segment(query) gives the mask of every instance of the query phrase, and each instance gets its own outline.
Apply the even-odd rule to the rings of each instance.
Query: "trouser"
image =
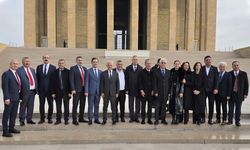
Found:
[[[211,92],[205,92],[205,99],[208,98],[208,106],[209,110],[208,115],[208,120],[211,121],[212,121],[214,110],[214,101],[215,97],[213,93]],[[201,119],[204,120],[205,120],[205,112],[201,114]]]
[[[189,120],[189,110],[185,109],[184,112],[184,122],[188,122]],[[193,110],[193,122],[197,122],[195,120],[195,114]]]
[[[131,120],[137,120],[139,116],[140,110],[140,100],[138,96],[129,96],[129,115]],[[135,105],[135,109],[134,111],[134,107]]]
[[[99,120],[99,107],[100,99],[100,95],[89,95],[88,98],[88,118],[90,122],[93,118],[93,116],[95,120]]]
[[[3,133],[9,133],[9,129],[13,129],[15,126],[15,122],[17,114],[19,102],[18,100],[16,101],[11,101],[9,105],[4,104],[6,105],[4,105],[4,110],[2,120],[2,125]]]
[[[23,96],[22,99],[21,103],[20,104],[19,117],[20,121],[24,122],[25,120],[25,118],[28,122],[32,120],[34,107],[35,92],[34,90],[30,90],[28,94]]]
[[[148,95],[150,96],[146,96],[141,99],[141,104],[142,102],[141,109],[141,116],[142,120],[145,120],[146,116],[146,103],[148,104],[147,115],[148,120],[151,120],[152,116],[152,96]]]
[[[63,100],[64,110],[64,120],[67,121],[69,120],[69,97],[67,92],[64,92],[62,91],[57,94],[55,99],[56,103],[56,108],[57,112],[56,115],[56,119],[57,121],[61,121],[62,113],[62,102]]]
[[[40,119],[43,120],[45,119],[45,102],[47,98],[48,108],[48,114],[47,118],[48,120],[52,119],[53,109],[53,99],[52,95],[48,94],[44,92],[45,93],[39,93],[39,104],[40,102],[39,106],[40,104],[39,108],[40,114]]]
[[[226,97],[222,97],[218,95],[216,95],[216,116],[217,120],[221,120],[221,106],[222,108],[223,116],[222,120],[223,118],[223,121],[226,121],[227,119],[227,101]]]
[[[77,121],[77,111],[78,105],[80,102],[79,109],[79,116],[78,114],[79,121],[83,121],[84,120],[84,116],[85,104],[86,98],[83,91],[85,90],[81,91],[83,92],[75,92],[77,93],[73,95],[73,102],[72,115],[73,121]]]
[[[159,96],[156,100],[155,116],[155,120],[158,121],[159,121],[160,117],[162,121],[165,121],[166,119],[165,120],[166,116],[166,112],[167,98],[160,97]],[[159,112],[161,111],[161,116],[159,116]]]
[[[241,110],[242,105],[242,101],[240,99],[239,101],[238,94],[238,93],[233,92],[232,96],[229,102],[229,110],[228,121],[231,122],[233,121],[233,116],[234,110],[235,108],[235,120],[236,124],[238,122],[240,122]]]
[[[103,106],[103,121],[107,121],[107,113],[109,102],[109,100],[111,104],[112,116],[112,120],[113,122],[116,121],[116,104],[115,100],[116,102],[116,97],[114,96],[108,96],[104,95],[106,96],[103,98],[104,105]]]
[[[119,92],[119,95],[116,100],[116,119],[118,120],[119,115],[118,112],[118,102],[120,106],[120,118],[123,119],[124,119],[125,109],[125,98],[126,100],[125,90],[123,90]]]

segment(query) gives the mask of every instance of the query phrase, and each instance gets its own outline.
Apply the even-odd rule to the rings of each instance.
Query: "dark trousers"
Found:
[[[126,100],[125,90],[123,90],[119,92],[119,95],[117,99],[116,100],[116,117],[117,121],[119,117],[118,110],[118,103],[120,106],[120,118],[123,119],[124,119],[125,109],[125,98]]]
[[[9,133],[9,129],[13,129],[15,126],[15,122],[17,114],[19,102],[18,100],[16,101],[11,101],[9,105],[4,105],[4,110],[3,114],[2,123],[3,133]]]
[[[227,119],[227,101],[226,97],[221,97],[220,95],[216,95],[216,116],[217,120],[221,120],[221,106],[222,108],[223,116],[222,120],[223,118],[223,121],[226,121]]]
[[[85,104],[86,98],[83,91],[85,90],[81,91],[83,92],[75,92],[77,93],[73,95],[73,102],[72,115],[73,121],[77,121],[77,112],[78,104],[80,101],[79,110],[79,121],[83,121],[84,120],[84,116]]]
[[[141,116],[142,120],[145,120],[146,116],[146,102],[148,105],[147,116],[148,120],[151,120],[152,116],[152,96],[148,95],[150,96],[146,96],[141,99],[141,104],[142,102],[141,109]]]
[[[155,106],[156,104],[155,113],[155,120],[158,121],[159,121],[159,119],[160,117],[162,121],[165,121],[166,119],[166,110],[167,102],[167,98],[159,97],[156,98],[156,102]],[[159,117],[159,113],[161,110],[161,114]]]
[[[213,93],[211,92],[205,92],[205,99],[208,98],[208,110],[209,108],[208,115],[208,120],[210,121],[211,120],[212,121],[214,110],[214,103],[215,97]],[[204,120],[205,120],[205,112],[201,114],[201,119]]]
[[[100,95],[89,95],[88,98],[88,118],[90,122],[93,118],[93,116],[95,120],[99,120],[99,107],[100,99]]]
[[[104,104],[103,105],[103,121],[107,121],[107,113],[109,102],[110,100],[111,105],[112,117],[112,121],[116,121],[116,98],[115,96],[105,95],[105,97],[103,99]]]
[[[184,122],[189,122],[189,110],[186,110],[185,108],[184,113]],[[196,122],[195,118],[195,114],[193,110],[193,122]]]
[[[69,97],[67,92],[64,92],[62,91],[58,93],[57,94],[55,99],[56,103],[56,108],[57,112],[56,115],[56,119],[57,121],[61,121],[62,113],[62,102],[63,100],[64,110],[64,120],[67,121],[69,120]]]
[[[139,118],[140,108],[140,98],[137,96],[129,96],[129,115],[131,120],[137,120]],[[134,108],[135,106],[135,110]]]
[[[40,119],[43,120],[45,119],[45,104],[47,98],[48,108],[48,114],[47,118],[48,120],[52,119],[53,109],[53,99],[52,95],[49,94],[44,92],[41,92],[39,95],[39,104],[40,102],[39,106],[40,105],[39,109],[40,113]]]
[[[20,104],[19,117],[20,121],[24,122],[25,121],[25,117],[26,118],[28,122],[32,120],[34,107],[35,92],[34,90],[30,90],[28,94],[23,96],[22,99],[21,103]]]
[[[229,110],[228,121],[231,122],[233,121],[234,108],[235,110],[235,122],[240,122],[241,110],[242,102],[240,99],[239,101],[238,94],[234,92],[232,95],[231,99],[229,101]]]

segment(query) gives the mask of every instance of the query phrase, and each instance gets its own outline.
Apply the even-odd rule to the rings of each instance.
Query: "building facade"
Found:
[[[112,50],[116,49],[145,50],[165,50],[174,51],[178,50],[197,51],[215,51],[216,18],[217,0],[24,0],[24,29],[24,39],[25,47],[47,47],[52,48],[61,47],[76,48],[105,49]]]

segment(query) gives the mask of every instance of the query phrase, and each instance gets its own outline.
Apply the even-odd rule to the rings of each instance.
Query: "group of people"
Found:
[[[128,66],[124,69],[122,60],[118,60],[115,68],[113,60],[106,63],[107,70],[104,71],[98,70],[99,58],[91,58],[92,67],[88,69],[83,66],[83,57],[80,56],[76,57],[76,65],[68,69],[65,67],[66,63],[64,59],[59,59],[58,64],[58,68],[49,63],[49,55],[43,55],[43,64],[39,65],[36,70],[30,67],[30,61],[29,57],[23,57],[22,62],[22,66],[18,68],[18,59],[12,59],[10,63],[10,67],[2,76],[2,85],[4,104],[4,109],[2,122],[3,136],[8,137],[13,137],[12,133],[17,134],[21,132],[15,128],[15,122],[19,106],[19,120],[21,126],[25,126],[25,120],[27,124],[36,124],[33,120],[34,100],[37,93],[39,96],[39,102],[40,120],[38,124],[43,124],[45,121],[45,103],[48,102],[48,109],[47,118],[49,124],[53,123],[52,117],[54,99],[56,104],[56,120],[54,124],[57,125],[61,123],[62,115],[62,102],[64,109],[64,123],[66,126],[69,122],[69,105],[71,96],[73,100],[72,117],[72,123],[77,126],[81,122],[85,122],[89,125],[96,124],[106,125],[107,121],[107,112],[109,103],[111,103],[112,117],[112,124],[115,125],[118,121],[125,122],[125,107],[126,95],[128,95],[129,113],[129,123],[134,122],[144,124],[147,117],[147,124],[153,124],[157,125],[160,123],[167,125],[166,116],[167,108],[172,116],[172,120],[171,124],[188,123],[189,119],[189,111],[193,110],[193,123],[199,125],[205,122],[206,99],[208,98],[208,124],[212,125],[214,123],[232,124],[235,110],[235,124],[240,127],[240,119],[242,103],[247,96],[249,87],[247,73],[239,69],[240,64],[237,60],[232,62],[233,71],[226,72],[227,65],[224,61],[219,64],[219,69],[212,65],[212,59],[209,55],[204,58],[205,65],[199,62],[195,63],[192,70],[189,62],[182,63],[178,60],[174,61],[174,68],[170,70],[166,69],[167,60],[164,58],[159,58],[156,65],[152,67],[152,60],[146,59],[144,68],[138,64],[138,56],[132,56],[132,64]],[[103,118],[101,123],[99,119],[99,105],[101,96],[103,99]],[[86,97],[88,101],[88,120],[84,118]],[[214,106],[216,102],[216,121],[213,123]],[[152,123],[152,109],[155,108],[155,119]],[[229,107],[229,112],[226,108]]]

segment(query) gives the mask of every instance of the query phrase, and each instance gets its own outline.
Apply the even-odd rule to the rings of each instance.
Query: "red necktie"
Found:
[[[21,83],[18,76],[17,72],[15,72],[16,79],[18,83],[18,88],[20,92],[21,89]]]
[[[84,86],[84,71],[82,67],[79,68],[81,68],[81,72],[82,82],[82,86]]]
[[[26,67],[28,76],[30,83],[30,85],[33,86],[34,82],[32,78],[31,74],[28,68],[27,69]]]

